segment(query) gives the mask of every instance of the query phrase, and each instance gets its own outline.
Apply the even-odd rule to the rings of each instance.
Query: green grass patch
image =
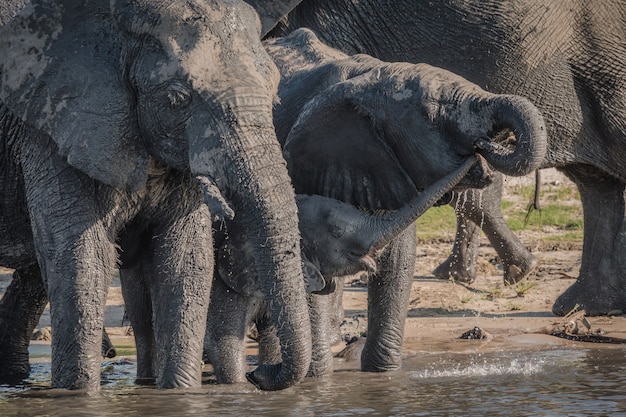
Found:
[[[546,204],[539,210],[533,210],[529,213],[522,211],[503,208],[503,214],[510,228],[514,231],[527,229],[534,230],[541,230],[542,227],[549,226],[559,229],[571,231],[578,230],[583,230],[582,208],[576,206],[555,204]]]
[[[135,345],[115,345],[116,351],[116,357],[125,356],[134,356],[137,354]]]
[[[508,200],[501,201],[501,210],[504,218],[511,230],[516,231],[528,230],[542,233],[542,240],[555,242],[582,241],[583,235],[583,214],[581,205],[575,201],[580,199],[578,191],[575,187],[551,186],[544,186],[541,190],[541,210],[533,210],[529,213],[526,207]],[[456,229],[456,216],[451,206],[446,205],[428,210],[417,222],[417,238],[421,240],[442,239],[453,239]],[[533,200],[534,186],[520,186],[513,189],[514,194],[521,196],[523,201],[528,203]]]
[[[453,208],[448,205],[443,205],[445,206],[434,207],[430,209],[417,220],[417,238],[426,240],[447,237],[453,237],[456,230],[456,217]]]

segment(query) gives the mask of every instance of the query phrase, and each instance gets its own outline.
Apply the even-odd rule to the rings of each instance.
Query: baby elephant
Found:
[[[476,157],[470,156],[459,168],[438,181],[401,209],[384,215],[374,215],[343,202],[318,195],[298,195],[299,225],[302,241],[303,271],[306,279],[312,334],[312,358],[308,376],[322,376],[332,371],[332,361],[329,322],[325,313],[329,310],[330,297],[324,296],[334,290],[333,278],[357,273],[364,270],[376,271],[376,254],[392,239],[455,187],[477,161]],[[219,229],[223,235],[218,243],[217,268],[212,286],[204,348],[205,361],[212,363],[218,383],[231,383],[243,381],[245,372],[244,339],[251,322],[255,323],[258,329],[259,359],[260,363],[275,363],[280,360],[280,346],[267,312],[266,303],[261,294],[251,246],[235,217],[233,221],[226,222]]]

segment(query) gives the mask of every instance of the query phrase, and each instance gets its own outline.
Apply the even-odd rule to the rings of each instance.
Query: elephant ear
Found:
[[[66,158],[68,163],[97,180],[109,185],[134,191],[143,187],[147,178],[148,154],[141,142],[129,95],[123,83],[120,67],[121,48],[114,42],[110,27],[105,19],[93,18],[99,13],[85,12],[81,7],[65,12],[62,6],[50,2],[43,5],[24,8],[18,16],[0,29],[0,100],[18,117],[27,124],[48,134],[57,146],[60,154]],[[72,13],[71,19],[62,13]]]
[[[370,72],[333,85],[307,102],[300,115],[288,134],[284,147],[285,156],[296,192],[300,194],[316,194],[337,199],[359,207],[374,209],[399,209],[415,195],[417,190],[385,139],[383,125],[379,122],[386,117],[379,104],[367,98],[373,96],[370,91],[377,83],[376,75]]]
[[[246,0],[247,3],[253,6],[259,15],[262,24],[261,39],[274,28],[278,22],[299,4],[303,0]]]

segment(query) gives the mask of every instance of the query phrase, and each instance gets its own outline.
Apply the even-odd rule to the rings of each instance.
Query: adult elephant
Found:
[[[264,389],[280,389],[294,384],[305,375],[310,359],[310,333],[307,312],[298,307],[305,303],[295,196],[272,124],[272,109],[280,74],[260,43],[258,16],[250,6],[240,1],[199,0],[186,2],[160,1],[93,0],[84,2],[40,0],[31,2],[0,28],[0,149],[1,169],[0,197],[0,264],[16,269],[17,313],[5,307],[14,297],[2,298],[1,348],[9,350],[0,367],[3,377],[28,370],[28,356],[6,329],[22,337],[33,321],[19,316],[20,312],[40,313],[41,291],[31,291],[41,278],[51,305],[52,340],[52,387],[98,390],[104,303],[113,268],[117,268],[116,242],[121,235],[150,233],[151,239],[144,248],[146,272],[152,286],[151,300],[157,350],[157,387],[164,388],[199,386],[200,364],[213,264],[211,215],[233,210],[248,230],[265,295],[270,301],[271,318],[279,324],[284,363],[260,368],[254,372]],[[38,302],[27,308],[29,294]]]
[[[416,1],[393,1],[305,0],[270,35],[281,36],[303,26],[313,29],[324,42],[349,53],[368,53],[384,60],[396,61],[425,62],[448,69],[493,92],[507,92],[531,98],[545,116],[549,137],[548,151],[542,167],[555,166],[576,183],[580,191],[584,211],[585,231],[581,269],[576,283],[557,299],[553,307],[554,313],[561,315],[578,306],[591,315],[601,315],[617,310],[626,311],[626,281],[624,237],[623,233],[626,132],[626,67],[623,63],[626,49],[622,40],[626,34],[626,5],[617,0],[591,4],[581,0],[557,3],[548,3],[532,0],[494,1],[446,0],[436,2]],[[498,204],[490,204],[484,220],[497,233],[505,233],[491,219],[500,217]],[[479,237],[476,227],[464,241],[467,247]],[[478,220],[480,213],[469,213],[469,219]],[[523,266],[524,258],[510,260]]]

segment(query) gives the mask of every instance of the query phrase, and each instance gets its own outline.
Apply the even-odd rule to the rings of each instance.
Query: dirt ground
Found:
[[[403,348],[407,353],[423,351],[455,351],[500,349],[509,350],[567,346],[571,348],[584,348],[589,346],[588,342],[572,341],[545,334],[563,327],[568,321],[551,315],[551,307],[557,296],[574,283],[580,265],[581,247],[577,245],[537,246],[532,234],[520,232],[520,238],[538,258],[540,264],[523,286],[515,288],[503,285],[501,267],[497,261],[495,252],[483,234],[478,264],[479,275],[474,284],[466,285],[434,278],[431,271],[450,254],[451,242],[421,243],[417,249],[418,255],[410,300],[410,308],[406,322]],[[343,328],[345,337],[359,334],[367,327],[367,291],[359,277],[347,280],[343,301],[347,319]],[[119,284],[115,281],[109,292],[105,323],[114,342],[132,343],[132,338],[128,335],[129,325],[123,320],[124,308]],[[609,317],[571,318],[570,324],[578,324],[579,328],[590,327],[590,332],[618,338],[626,338],[626,318],[622,312],[615,312]],[[568,180],[554,170],[543,170],[542,183],[568,185]],[[533,176],[506,179],[503,198],[509,198],[508,190],[521,183],[535,181]],[[459,336],[475,327],[480,328],[485,338],[480,341],[461,340]],[[10,270],[0,270],[0,294],[3,294],[10,281]],[[38,328],[49,326],[49,313],[46,309]],[[348,350],[347,357],[356,356],[353,350]],[[339,345],[334,348],[338,353],[345,345]],[[250,351],[254,351],[254,343],[249,343]],[[446,231],[448,236],[453,237],[453,231]]]

